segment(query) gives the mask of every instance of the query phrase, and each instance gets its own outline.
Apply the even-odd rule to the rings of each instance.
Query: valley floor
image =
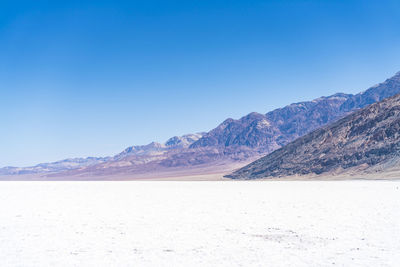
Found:
[[[329,266],[397,266],[400,260],[400,181],[301,181],[177,182],[136,181],[132,182],[0,182],[0,266]]]

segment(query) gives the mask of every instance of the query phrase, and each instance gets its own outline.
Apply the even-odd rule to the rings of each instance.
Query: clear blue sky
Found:
[[[112,155],[131,145],[148,143],[153,140],[162,142],[171,136],[200,131],[208,131],[228,117],[238,118],[252,111],[264,113],[287,104],[340,92],[356,93],[400,71],[400,1],[335,0],[329,1],[296,0],[288,1],[221,1],[217,0],[147,1],[21,1],[1,1],[0,16],[0,116],[2,127],[0,134],[0,166],[10,165],[23,166],[71,157]]]

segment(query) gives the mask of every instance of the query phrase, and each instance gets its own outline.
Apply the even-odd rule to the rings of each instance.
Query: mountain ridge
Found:
[[[180,137],[176,136],[169,139],[164,143],[153,142],[147,145],[129,147],[116,155],[97,162],[92,161],[78,163],[63,170],[69,173],[100,173],[110,167],[116,172],[125,172],[150,171],[174,167],[188,168],[204,164],[215,164],[246,161],[250,158],[254,158],[263,156],[318,128],[333,122],[345,116],[354,111],[400,92],[400,71],[392,77],[357,94],[337,93],[333,95],[320,97],[313,100],[295,103],[271,111],[265,114],[254,112],[248,114],[237,120],[228,118],[215,128],[205,133],[189,134]],[[10,167],[0,169],[0,174],[41,173],[63,172],[61,168],[33,168],[36,166],[24,168]]]
[[[253,179],[269,177],[279,177],[301,175],[345,172],[357,167],[358,173],[398,166],[400,162],[400,93],[376,103],[371,104],[329,125],[320,128],[304,136],[240,169],[225,177],[237,179]],[[382,165],[385,168],[377,168]]]

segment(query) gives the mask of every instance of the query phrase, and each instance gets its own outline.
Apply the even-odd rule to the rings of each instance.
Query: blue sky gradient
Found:
[[[2,1],[0,12],[0,118],[3,126],[0,132],[0,166],[12,165],[24,166],[71,157],[112,155],[131,145],[145,144],[154,140],[162,142],[171,136],[209,130],[228,117],[238,118],[252,111],[264,113],[288,104],[338,92],[358,93],[400,71],[400,1],[337,0],[327,1],[300,0],[264,1],[83,1],[40,1]]]

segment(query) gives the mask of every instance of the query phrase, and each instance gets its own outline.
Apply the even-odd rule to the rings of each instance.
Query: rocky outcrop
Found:
[[[354,110],[354,109],[366,107],[366,106],[380,101],[384,99],[395,95],[399,93],[400,81],[400,71],[396,75],[382,83],[376,85],[363,92],[362,92],[351,97],[340,107],[340,110],[346,112]]]
[[[268,152],[279,147],[275,137],[281,134],[278,128],[273,125],[266,117],[265,115],[254,112],[238,120],[228,119],[217,127],[206,134],[201,138],[190,146],[190,148],[209,147],[231,147],[238,146],[236,147],[244,146],[256,149],[261,148]]]
[[[203,131],[202,133],[190,134],[185,135],[181,136],[175,136],[169,139],[165,142],[165,146],[169,148],[186,148],[198,140],[203,136],[206,134]]]
[[[284,176],[341,172],[354,168],[360,171],[365,171],[378,165],[390,166],[398,163],[400,158],[400,94],[371,105],[361,110],[357,111],[330,125],[316,130],[298,139],[262,158],[242,168],[227,177],[233,178],[252,179],[268,177],[279,177]]]

